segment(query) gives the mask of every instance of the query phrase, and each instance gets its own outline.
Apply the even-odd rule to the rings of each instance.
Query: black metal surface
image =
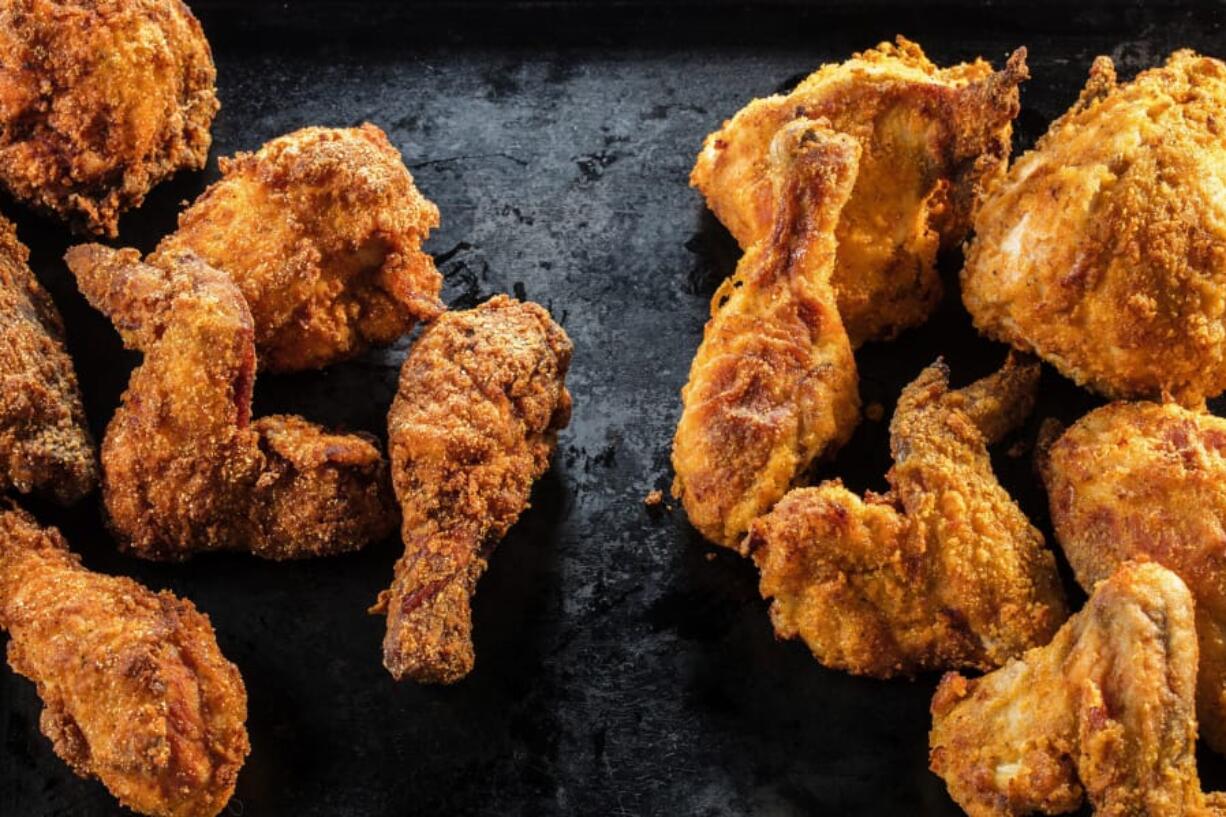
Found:
[[[356,817],[416,814],[953,815],[959,813],[926,767],[927,706],[936,677],[881,683],[823,670],[799,643],[775,642],[750,564],[701,543],[678,510],[647,511],[642,498],[671,480],[667,457],[683,384],[714,289],[737,261],[736,247],[685,182],[702,137],[748,100],[787,86],[812,69],[902,31],[942,64],[983,55],[999,63],[1014,46],[1028,44],[1033,78],[1024,87],[1017,143],[1027,145],[1074,100],[1095,54],[1110,53],[1127,76],[1185,45],[1223,57],[1223,6],[1000,4],[743,5],[521,4],[265,3],[195,0],[215,51],[223,109],[216,123],[214,156],[245,150],[302,125],[376,122],[402,150],[421,189],[441,207],[443,224],[428,243],[446,277],[446,301],[459,308],[507,291],[548,305],[575,341],[575,417],[529,510],[498,551],[476,598],[477,670],[452,689],[394,684],[379,664],[382,620],[364,613],[389,578],[399,544],[391,540],[352,557],[287,565],[222,555],[167,567],[119,556],[102,529],[96,499],[67,513],[39,505],[39,516],[62,527],[89,566],[183,593],[211,615],[225,654],[240,666],[249,691],[252,751],[228,814]],[[89,817],[120,812],[100,784],[75,779],[37,730],[39,703],[31,683],[0,670],[0,815]],[[61,228],[4,201],[66,320],[93,427],[100,437],[136,358],[122,351],[108,322],[85,305],[59,259],[71,240]],[[882,403],[887,420],[898,389],[941,353],[962,383],[997,366],[1004,349],[976,338],[956,296],[957,256],[944,259],[951,292],[928,326],[859,353],[864,404]],[[318,374],[259,379],[257,412],[288,411],[381,434],[406,343]],[[122,242],[148,250],[173,225],[179,200],[193,198],[217,173],[210,170],[165,184],[122,223]],[[881,488],[889,462],[884,423],[865,420],[853,443],[820,476],[839,475],[854,489]],[[1096,402],[1047,370],[1039,410],[1019,440],[1028,445],[1043,416],[1073,419]],[[997,456],[998,473],[1039,525],[1046,527],[1045,503],[1024,452]],[[1226,787],[1226,766],[1202,752],[1206,786]]]

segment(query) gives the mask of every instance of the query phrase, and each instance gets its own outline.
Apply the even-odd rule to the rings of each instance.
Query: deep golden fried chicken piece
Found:
[[[256,362],[252,318],[241,293],[230,278],[189,253],[160,256],[161,268],[140,263],[137,252],[89,245],[73,247],[65,258],[87,300],[111,318],[129,347],[144,351],[144,362],[135,372],[107,432],[102,451],[104,497],[111,525],[125,550],[150,559],[182,559],[199,550],[240,549],[272,560],[351,552],[394,531],[396,516],[387,482],[387,465],[372,439],[359,435],[337,435],[294,416],[250,417]]]
[[[13,224],[0,215],[0,491],[12,489],[22,493],[38,492],[52,497],[62,504],[71,504],[94,490],[99,473],[93,443],[87,428],[79,389],[72,362],[63,346],[64,329],[57,309],[28,267],[28,250],[18,239]]]
[[[1195,761],[1196,721],[1193,702],[1197,670],[1197,649],[1192,597],[1177,575],[1155,564],[1127,564],[1096,588],[1085,608],[1067,622],[1048,646],[1035,648],[996,671],[973,681],[953,672],[944,677],[932,702],[931,768],[945,780],[952,798],[972,817],[1020,817],[1034,813],[1057,814],[1076,811],[1087,797],[1098,815],[1117,817],[1203,817],[1225,813],[1226,799],[1202,794]]]
[[[676,476],[673,489],[693,525],[711,542],[737,549],[751,520],[770,509],[818,458],[839,448],[850,436],[858,419],[859,401],[856,365],[829,284],[836,253],[835,226],[854,183],[860,148],[853,138],[832,132],[822,123],[801,119],[787,125],[775,135],[770,156],[770,174],[776,198],[773,229],[745,253],[734,274],[713,297],[712,314],[682,393],[683,409],[674,440],[672,460]]]
[[[1042,537],[996,480],[986,447],[1022,422],[1032,407],[1039,374],[1038,364],[1016,362],[1012,357],[1000,371],[960,390],[948,390],[948,371],[941,362],[924,370],[902,393],[890,429],[894,466],[887,476],[891,489],[886,495],[855,496],[836,481],[792,491],[769,514],[753,521],[746,543],[761,573],[760,590],[771,601],[771,619],[780,638],[801,637],[822,665],[880,678],[949,667],[993,668],[1030,647],[1045,643],[1068,615],[1053,558]]]
[[[387,632],[383,643],[384,665],[398,681],[406,676],[422,683],[454,683],[469,673],[474,665],[470,598],[494,548],[528,506],[532,484],[547,470],[559,430],[569,423],[572,398],[563,383],[573,354],[570,339],[541,306],[498,295],[473,310],[445,314],[431,325],[412,349],[401,371],[399,390],[389,414],[389,442],[395,491],[403,510],[404,556],[398,561],[391,589],[382,593],[372,612],[387,614]]]
[[[444,308],[439,298],[441,277],[420,245],[439,223],[439,209],[419,192],[399,153],[379,128],[367,123],[357,128],[306,128],[268,142],[258,151],[220,160],[223,176],[180,216],[178,231],[165,238],[149,261],[158,266],[160,257],[190,250],[235,280],[252,310],[261,365],[276,372],[317,368],[358,355],[372,345],[389,344],[411,330],[417,320],[434,319]]]
[[[1114,403],[1089,413],[1056,440],[1041,461],[1056,535],[1081,585],[1089,590],[1127,560],[1154,560],[1179,574],[1195,596],[1201,660],[1197,696],[1199,722],[1208,744],[1226,754],[1226,548],[1226,420],[1173,406],[1148,403]]]
[[[211,143],[210,126],[219,106],[215,93],[215,72],[210,49],[197,20],[180,0],[8,0],[0,6],[0,141],[0,181],[14,197],[63,216],[76,226],[115,237],[121,211],[140,205],[152,187],[181,169],[202,169]]]
[[[939,70],[917,45],[899,36],[896,46],[884,43],[845,62],[823,66],[789,94],[754,100],[706,139],[690,180],[746,251],[773,229],[777,199],[769,146],[780,129],[797,118],[826,119],[833,130],[854,137],[862,151],[854,190],[841,214],[836,231],[838,255],[832,281],[853,348],[868,340],[886,339],[925,321],[942,295],[935,259],[939,246],[954,246],[965,237],[979,186],[1003,174],[1010,148],[1011,124],[1019,109],[1018,85],[1027,77],[1024,48],[1013,53],[1003,71],[995,73],[983,59]]]
[[[1167,393],[1192,408],[1226,389],[1226,124],[1226,63],[1179,50],[1161,67],[1142,72],[1133,82],[1118,86],[1110,59],[1098,57],[1079,100],[987,195],[975,219],[975,233],[962,275],[963,298],[980,332],[1042,356],[1070,379],[1110,397],[1158,397]]]
[[[154,593],[130,579],[95,574],[82,567],[57,530],[40,528],[30,515],[7,505],[0,506],[0,627],[9,632],[8,658],[13,670],[33,681],[44,706],[39,725],[55,751],[79,776],[98,778],[127,808],[156,817],[214,817],[229,801],[249,747],[245,725],[247,706],[245,687],[237,668],[222,656],[208,617],[168,592]]]

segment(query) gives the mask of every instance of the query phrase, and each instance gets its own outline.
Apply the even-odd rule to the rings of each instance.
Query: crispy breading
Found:
[[[44,706],[39,725],[55,751],[80,777],[97,777],[127,808],[156,817],[214,817],[229,801],[248,750],[246,692],[239,672],[220,652],[208,617],[168,592],[154,593],[131,579],[101,575],[84,569],[57,530],[41,528],[28,513],[0,504],[0,627],[9,632],[8,658],[13,670],[33,681]]]
[[[180,169],[202,169],[211,143],[210,126],[219,106],[214,89],[216,75],[209,46],[197,20],[180,0],[7,0],[0,7],[0,144],[0,181],[14,197],[61,215],[77,227],[115,237],[121,211],[140,205],[151,188]]]
[[[137,252],[86,244],[69,250],[66,260],[86,298],[112,319],[129,347],[144,351],[144,362],[133,373],[122,403],[110,424],[102,447],[104,497],[111,525],[124,549],[148,559],[181,559],[201,550],[241,549],[272,560],[350,552],[389,534],[397,524],[385,460],[369,436],[332,434],[296,416],[270,416],[251,422],[251,404],[256,365],[252,317],[240,291],[230,278],[189,253],[160,256],[161,268],[140,263]]]
[[[453,683],[469,673],[475,662],[470,599],[493,549],[528,506],[532,484],[547,470],[559,430],[569,423],[572,398],[563,383],[573,354],[570,339],[542,307],[499,295],[472,310],[445,314],[432,324],[414,346],[401,371],[399,390],[389,413],[389,441],[394,487],[403,510],[404,556],[398,561],[391,589],[382,593],[372,612],[387,613],[387,633],[383,644],[384,664],[394,677],[433,683]]]
[[[993,668],[1028,648],[1047,642],[1068,614],[1051,551],[993,474],[987,446],[1019,424],[1031,410],[1039,374],[1038,364],[1017,362],[1011,357],[1002,370],[963,389],[949,391],[947,370],[941,362],[925,370],[902,393],[891,426],[891,449],[896,463],[887,476],[891,489],[886,495],[855,496],[837,481],[792,491],[770,513],[752,523],[746,543],[760,569],[760,591],[771,603],[771,619],[780,638],[801,637],[822,665],[878,677],[957,667]]]

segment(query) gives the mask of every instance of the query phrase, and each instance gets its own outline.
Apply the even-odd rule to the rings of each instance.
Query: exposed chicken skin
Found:
[[[746,543],[761,573],[760,590],[771,601],[771,619],[779,637],[801,637],[822,665],[878,677],[965,666],[989,669],[1050,638],[1067,615],[1052,553],[1045,548],[1042,537],[995,479],[986,446],[1020,423],[1031,409],[1039,373],[1038,364],[1019,364],[1011,358],[1002,370],[961,390],[948,391],[948,373],[942,363],[928,368],[902,392],[891,426],[891,447],[896,464],[889,473],[890,493],[859,498],[836,481],[792,491],[768,514],[752,523]]]
[[[0,129],[0,182],[17,198],[55,212],[90,231],[115,236],[120,212],[139,205],[152,187],[181,169],[203,168],[211,142],[209,130],[218,106],[214,85],[216,75],[209,46],[195,17],[180,0],[5,0],[0,11]]]
[[[251,308],[261,366],[274,372],[317,368],[358,355],[372,345],[390,344],[413,328],[415,321],[435,318],[444,308],[438,296],[442,279],[420,244],[439,223],[439,209],[420,194],[399,153],[379,128],[366,123],[359,128],[306,128],[271,141],[258,151],[220,160],[223,178],[207,190],[180,217],[178,230],[164,239],[148,262],[158,266],[160,257],[190,250],[235,280]]]
[[[252,319],[241,293],[230,279],[190,254],[160,257],[163,269],[140,263],[136,252],[88,245],[71,248],[66,259],[84,295],[116,324],[127,344],[145,354],[110,425],[103,446],[104,496],[111,524],[123,547],[141,557],[180,560],[199,550],[238,549],[276,560],[353,551],[394,531],[396,516],[387,483],[387,466],[373,442],[365,436],[331,434],[295,416],[270,416],[251,423],[250,414],[256,363]]]
[[[27,266],[28,250],[18,240],[14,226],[0,215],[0,491],[11,489],[50,495],[63,504],[71,504],[93,490],[99,474],[93,443],[86,426],[80,393],[72,363],[63,346],[63,325],[57,309]]]
[[[1177,575],[1155,564],[1128,564],[1098,586],[1084,609],[1068,621],[1049,645],[1036,648],[988,675],[972,680],[951,672],[942,681],[932,702],[931,768],[944,779],[954,800],[972,817],[1019,817],[1037,812],[1059,814],[1077,810],[1086,796],[1098,815],[1114,817],[1204,817],[1224,813],[1222,795],[1202,795],[1195,759],[1196,721],[1193,704],[1197,666],[1197,645],[1191,595]]]
[[[690,182],[703,193],[710,207],[746,251],[773,229],[776,200],[768,147],[781,127],[797,118],[826,119],[831,129],[854,137],[861,147],[859,175],[836,228],[838,255],[832,281],[853,349],[867,340],[886,339],[926,319],[942,295],[935,263],[938,246],[954,246],[965,237],[978,187],[1003,174],[1010,147],[1012,121],[1019,111],[1018,85],[1027,77],[1024,48],[1012,54],[1004,70],[995,74],[983,59],[940,70],[926,58],[919,46],[899,37],[896,45],[884,43],[841,64],[824,65],[789,94],[754,100],[707,138],[692,173]]]
[[[1226,420],[1168,405],[1145,403],[1114,403],[1087,414],[1052,444],[1042,462],[1055,532],[1082,587],[1091,588],[1127,560],[1154,560],[1179,574],[1195,596],[1197,630],[1200,637],[1200,665],[1197,698],[1199,722],[1208,744],[1226,754],[1226,501]]]
[[[1144,71],[1132,82],[1118,86],[1110,59],[1098,57],[1078,102],[1012,167],[1007,178],[989,190],[975,218],[975,233],[962,275],[963,300],[981,332],[1043,357],[1072,380],[1110,397],[1159,397],[1167,393],[1192,408],[1226,389],[1226,123],[1226,63],[1179,50],[1162,67]]]
[[[445,314],[429,327],[410,352],[401,373],[399,390],[389,414],[389,442],[395,491],[402,507],[405,554],[396,565],[394,581],[372,611],[388,614],[383,663],[397,680],[408,677],[420,682],[453,683],[468,674],[474,665],[470,600],[492,550],[527,507],[532,484],[547,470],[559,430],[569,423],[572,399],[564,384],[572,353],[571,341],[541,306],[498,296],[472,310]]]
[[[836,248],[834,228],[855,180],[859,147],[853,138],[832,132],[823,123],[800,119],[780,129],[772,141],[769,173],[776,198],[773,230],[750,247],[712,301],[712,314],[682,393],[683,407],[671,454],[676,477],[673,488],[693,524],[709,541],[737,549],[751,520],[770,509],[817,458],[838,448],[849,438],[858,420],[859,398],[855,362],[829,284]]]
[[[213,817],[228,803],[249,747],[245,726],[247,703],[242,677],[219,650],[209,619],[189,603],[166,592],[155,594],[132,580],[93,573],[83,568],[58,531],[40,528],[26,512],[0,505],[0,627],[9,632],[8,658],[13,670],[33,681],[45,706],[39,724],[56,752],[79,776],[98,778],[123,804],[138,812],[157,817]]]

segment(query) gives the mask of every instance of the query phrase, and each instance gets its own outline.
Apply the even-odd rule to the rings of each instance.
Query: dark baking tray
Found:
[[[1028,45],[1032,72],[1016,127],[1018,147],[1027,146],[1074,100],[1094,55],[1110,53],[1126,76],[1187,45],[1223,57],[1223,4],[902,3],[760,4],[267,2],[195,0],[216,55],[223,108],[216,124],[214,156],[250,148],[301,125],[377,122],[403,151],[421,189],[441,207],[443,224],[428,244],[446,278],[446,301],[460,308],[505,291],[547,304],[575,341],[574,420],[528,511],[500,548],[475,600],[477,667],[469,679],[449,689],[394,683],[379,664],[382,621],[364,612],[388,580],[399,543],[390,540],[351,557],[281,565],[228,554],[166,567],[121,557],[102,529],[96,499],[68,512],[37,505],[40,517],[62,527],[90,566],[186,594],[211,615],[223,650],[241,669],[249,691],[252,748],[227,814],[360,817],[418,814],[957,815],[939,780],[927,771],[928,704],[936,676],[883,683],[823,670],[800,643],[775,641],[749,563],[700,542],[678,510],[648,511],[641,499],[670,482],[669,449],[682,386],[715,288],[737,260],[736,247],[685,182],[702,137],[750,98],[787,87],[813,68],[901,32],[917,40],[942,64],[982,55],[998,62],[1016,45]],[[92,817],[120,812],[100,785],[73,777],[37,730],[39,703],[31,683],[0,670],[0,815]],[[100,437],[136,358],[122,350],[108,322],[83,304],[60,260],[71,239],[58,225],[4,202],[33,251],[33,265],[63,310],[94,430]],[[859,353],[864,401],[890,408],[900,387],[940,354],[961,383],[992,369],[1005,350],[976,337],[956,297],[957,254],[943,260],[950,293],[927,326]],[[381,434],[407,342],[317,374],[259,379],[258,411],[287,411]],[[998,473],[1036,522],[1047,528],[1046,508],[1025,452],[1041,417],[1075,418],[1096,402],[1048,370],[1035,420],[1020,435],[1022,456],[997,456]],[[217,175],[214,161],[206,172],[168,182],[122,224],[122,242],[148,250],[174,223],[177,207]],[[840,475],[853,489],[882,488],[889,463],[884,422],[865,421],[852,444],[821,475]],[[1202,752],[1206,788],[1226,787],[1226,763]]]

